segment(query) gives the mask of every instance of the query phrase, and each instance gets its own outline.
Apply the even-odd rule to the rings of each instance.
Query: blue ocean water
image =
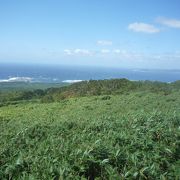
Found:
[[[56,83],[64,81],[71,82],[71,80],[78,80],[103,79],[122,78],[126,78],[130,80],[147,80],[167,82],[172,82],[180,79],[180,70],[160,70],[138,69],[124,69],[118,68],[96,67],[73,66],[67,66],[57,65],[59,66],[51,65],[37,65],[9,64],[0,64],[0,82],[18,81],[22,81],[41,82],[47,82]]]

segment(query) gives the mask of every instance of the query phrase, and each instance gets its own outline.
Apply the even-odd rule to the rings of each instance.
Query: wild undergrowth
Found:
[[[150,92],[134,92],[118,95],[111,95],[82,97],[65,99],[58,102],[47,103],[33,102],[26,102],[13,105],[0,107],[0,179],[85,179],[153,179],[180,179],[180,159],[180,95],[178,90],[167,95]]]

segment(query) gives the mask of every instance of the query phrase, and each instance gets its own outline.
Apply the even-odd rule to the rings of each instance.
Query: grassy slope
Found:
[[[59,87],[67,85],[67,83],[38,83],[32,82],[34,83],[24,82],[0,82],[0,90],[1,92],[5,92],[9,91],[7,92],[22,90],[20,91],[25,90],[29,90],[27,91],[31,90],[40,89],[45,89],[55,87]]]
[[[180,177],[178,173],[179,167],[179,140],[180,136],[179,131],[180,121],[180,93],[179,91],[166,95],[153,93],[133,92],[128,94],[116,95],[111,95],[110,99],[105,96],[96,96],[73,98],[45,104],[37,103],[23,103],[15,105],[5,106],[0,108],[0,178],[15,179],[54,179],[79,179],[81,177],[92,179],[96,178],[105,179],[121,179],[125,178],[130,179],[175,179]]]

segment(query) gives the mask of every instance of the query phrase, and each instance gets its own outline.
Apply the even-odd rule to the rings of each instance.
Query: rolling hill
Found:
[[[179,129],[180,125],[180,85],[178,81],[170,84],[166,83],[145,81],[129,81],[125,79],[116,79],[112,80],[86,81],[73,84],[65,87],[23,91],[18,90],[9,92],[1,91],[0,96],[1,105],[0,110],[0,179],[179,179],[180,159],[180,133]]]

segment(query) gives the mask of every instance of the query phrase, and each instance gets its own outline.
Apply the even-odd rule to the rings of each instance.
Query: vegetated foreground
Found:
[[[126,88],[116,87],[116,91],[104,91],[98,95],[86,94],[81,93],[77,94],[82,88],[78,91],[73,91],[71,86],[66,88],[71,90],[71,96],[63,91],[63,99],[60,89],[50,90],[35,101],[25,100],[6,104],[5,100],[0,108],[0,179],[87,179],[180,179],[180,90],[179,86],[168,88],[172,85],[166,85],[164,90],[164,84],[160,84],[155,88],[133,88]],[[51,102],[45,102],[50,98],[44,98],[51,95],[53,98],[57,97],[56,101]],[[98,88],[99,93],[103,91]],[[95,91],[97,87],[93,85]],[[109,84],[113,83],[109,80]],[[74,86],[78,87],[78,83]],[[154,87],[151,83],[150,87]]]

